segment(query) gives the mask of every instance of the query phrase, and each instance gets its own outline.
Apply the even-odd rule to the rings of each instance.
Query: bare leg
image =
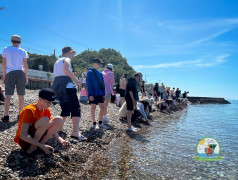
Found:
[[[50,121],[49,126],[49,127],[46,134],[43,138],[40,143],[44,143],[43,144],[56,133],[57,133],[62,125],[63,121],[62,117],[58,116],[56,117]]]
[[[131,128],[131,122],[132,112],[133,111],[129,110],[127,112],[127,118],[128,128]]]
[[[24,106],[24,95],[18,95],[19,101],[19,115],[22,110]]]
[[[104,109],[104,103],[99,103],[100,110],[99,115],[99,121],[102,121]]]
[[[63,122],[59,130],[59,131],[63,131],[64,124],[65,122],[67,117],[66,116],[62,116]]]
[[[9,116],[9,109],[10,105],[11,95],[6,95],[4,103],[4,108],[5,112],[4,112],[6,116]]]
[[[96,104],[91,104],[91,118],[92,122],[95,122],[95,116]]]
[[[50,121],[49,123],[49,118],[47,117],[42,117],[42,118],[38,120],[35,124],[36,131],[34,137],[35,140],[39,141],[41,139],[43,135],[49,127]],[[29,149],[28,148],[27,153],[31,154],[34,150],[36,150],[37,147],[33,145],[31,145]]]
[[[73,130],[71,135],[74,136],[79,137],[80,136],[79,133],[79,127],[80,117],[72,117],[73,126]]]
[[[102,115],[106,116],[107,114],[107,108],[110,101],[110,99],[106,99],[104,102],[104,114]]]
[[[120,104],[121,102],[121,107],[125,101],[125,98],[123,97],[121,97]]]

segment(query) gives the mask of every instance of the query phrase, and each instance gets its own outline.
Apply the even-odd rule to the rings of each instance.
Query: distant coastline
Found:
[[[232,104],[224,98],[210,97],[203,97],[189,96],[188,99],[191,103],[196,104]]]

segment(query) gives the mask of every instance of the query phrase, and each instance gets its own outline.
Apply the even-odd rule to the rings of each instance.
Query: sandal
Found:
[[[78,137],[76,136],[71,136],[73,135],[69,136],[74,139],[76,139],[82,141],[87,141],[87,138],[82,135]]]

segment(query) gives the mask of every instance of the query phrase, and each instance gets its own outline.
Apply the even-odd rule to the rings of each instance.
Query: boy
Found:
[[[55,99],[55,94],[52,89],[47,88],[43,88],[39,93],[39,98],[37,102],[29,105],[24,108],[20,113],[18,127],[14,141],[28,154],[33,156],[37,155],[39,148],[43,150],[45,154],[49,154],[54,152],[54,148],[44,143],[52,136],[59,141],[64,148],[68,148],[70,145],[70,143],[61,138],[57,133],[61,126],[63,121],[61,117],[58,116],[51,120],[51,113],[49,109],[50,106]]]
[[[102,121],[104,110],[105,91],[105,87],[104,80],[102,73],[98,70],[101,68],[102,64],[104,64],[100,58],[95,58],[93,61],[93,68],[89,68],[89,70],[87,74],[86,82],[88,93],[89,100],[89,104],[91,104],[91,119],[93,124],[92,128],[95,129],[104,128],[102,129],[107,129],[107,127]],[[99,105],[100,109],[99,116],[99,127],[96,123],[95,119],[95,115],[96,105]]]
[[[20,113],[24,106],[25,85],[28,84],[28,68],[27,61],[28,55],[26,51],[20,47],[21,41],[22,43],[21,37],[17,35],[12,35],[11,40],[12,46],[11,46],[4,48],[2,55],[2,64],[3,82],[5,85],[5,95],[6,95],[4,103],[4,115],[1,120],[4,122],[9,122],[9,110],[11,97],[14,93],[15,87],[16,86],[19,102],[19,113]]]

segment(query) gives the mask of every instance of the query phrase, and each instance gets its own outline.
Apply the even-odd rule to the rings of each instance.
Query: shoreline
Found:
[[[17,95],[15,94],[12,99],[13,105],[10,106],[10,123],[0,123],[0,145],[1,149],[0,160],[0,179],[9,178],[15,179],[20,178],[26,179],[30,178],[34,179],[53,178],[61,179],[65,176],[70,179],[86,177],[94,175],[86,172],[91,172],[89,167],[93,165],[93,157],[97,157],[97,155],[110,150],[113,145],[113,142],[118,142],[123,137],[127,136],[126,130],[127,124],[119,120],[119,107],[117,107],[113,104],[109,104],[108,111],[108,117],[112,120],[108,130],[95,130],[89,129],[92,125],[90,117],[90,106],[88,105],[81,104],[81,109],[80,132],[89,139],[87,140],[89,141],[83,142],[71,139],[70,134],[72,130],[72,122],[68,117],[64,127],[66,135],[61,136],[71,142],[72,146],[69,150],[62,149],[59,143],[55,139],[51,139],[46,143],[53,146],[55,150],[54,155],[48,155],[41,159],[34,159],[26,157],[20,150],[20,148],[13,140],[18,125],[16,120],[18,112],[17,111],[18,107],[17,100]],[[39,90],[26,90],[25,105],[31,104],[37,100]],[[151,119],[149,122],[159,119],[165,119],[172,115],[181,113],[181,110],[170,115],[156,111],[150,113]],[[51,106],[52,117],[59,115],[60,109],[60,105]],[[144,121],[134,122],[133,125],[138,128],[145,128],[150,125]],[[3,114],[4,105],[0,105],[0,116],[4,115]],[[96,118],[100,109],[97,106],[96,113]],[[104,162],[96,162],[100,164]],[[141,133],[139,129],[138,134]],[[30,163],[30,168],[28,168]]]

